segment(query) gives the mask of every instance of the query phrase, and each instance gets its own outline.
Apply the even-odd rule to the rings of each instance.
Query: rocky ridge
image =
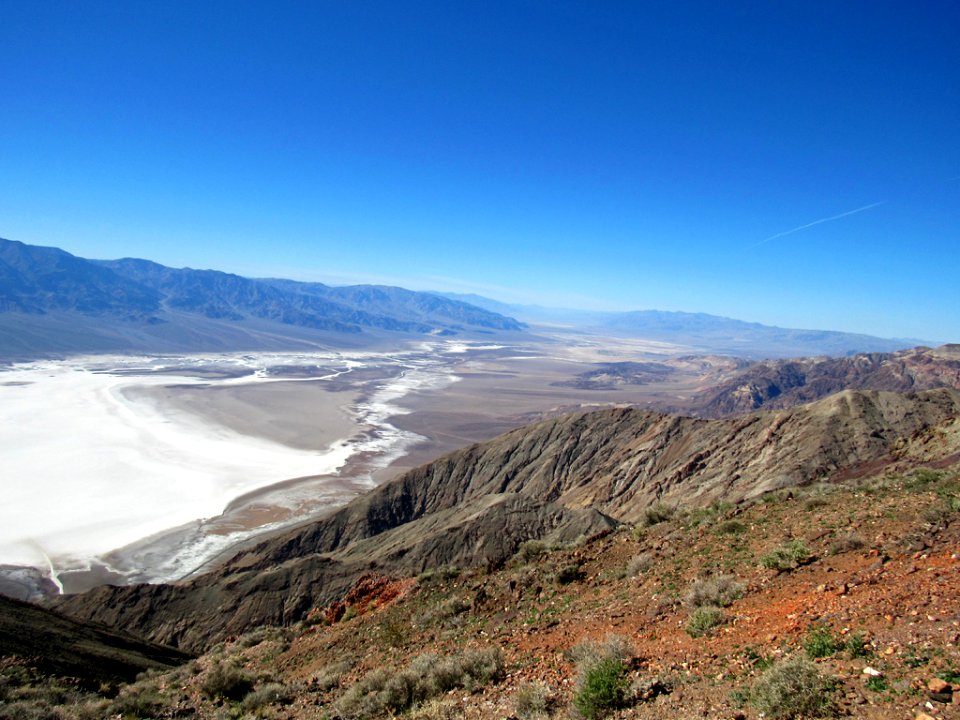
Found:
[[[193,650],[264,624],[289,624],[302,619],[312,608],[341,598],[360,574],[371,571],[408,574],[447,564],[498,566],[528,539],[560,540],[604,531],[623,523],[637,522],[657,503],[693,509],[718,502],[737,503],[780,489],[855,478],[904,461],[927,440],[954,433],[960,411],[960,392],[943,389],[907,395],[881,392],[846,391],[806,406],[724,420],[705,420],[624,408],[554,418],[451,454],[382,485],[326,519],[253,546],[212,573],[180,585],[103,588],[61,601],[62,610],[80,619],[96,620],[165,643]]]

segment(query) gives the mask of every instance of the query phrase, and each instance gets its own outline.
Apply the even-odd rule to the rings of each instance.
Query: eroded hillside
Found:
[[[301,621],[312,608],[340,599],[358,577],[371,571],[404,576],[452,563],[464,568],[500,565],[529,539],[558,543],[642,520],[653,506],[661,503],[691,511],[719,502],[740,503],[775,490],[849,479],[924,461],[915,454],[930,451],[938,462],[951,462],[960,405],[960,393],[945,389],[909,395],[848,391],[802,407],[718,421],[667,416],[633,409],[615,409],[548,420],[455,453],[410,472],[358,499],[327,519],[260,544],[236,556],[220,569],[186,584],[103,588],[63,600],[61,609],[80,620],[92,620],[193,651],[265,624],[288,625]]]

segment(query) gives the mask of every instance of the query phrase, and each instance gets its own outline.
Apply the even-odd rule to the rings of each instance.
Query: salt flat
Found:
[[[411,391],[443,386],[457,379],[440,362],[408,355],[346,357],[336,353],[157,358],[94,357],[16,365],[0,374],[0,459],[5,497],[0,507],[0,563],[51,567],[53,574],[86,567],[115,550],[203,518],[217,517],[234,499],[291,478],[328,478],[336,489],[339,469],[354,455],[376,456],[378,467],[401,456],[408,445],[422,438],[389,425],[388,418],[406,411],[393,403]],[[234,532],[196,533],[192,549],[177,548],[196,564],[250,532],[270,526],[268,521],[255,528],[233,528]],[[383,363],[383,382],[366,382],[369,392],[362,398],[355,392],[327,392],[323,387],[343,375]],[[137,567],[137,579],[161,580],[191,570],[182,563],[162,563],[167,571],[147,572]],[[276,368],[297,367],[297,379],[285,378]],[[274,383],[273,393],[257,396],[257,387]]]

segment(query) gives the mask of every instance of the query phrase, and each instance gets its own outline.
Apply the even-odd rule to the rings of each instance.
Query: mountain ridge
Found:
[[[62,611],[81,620],[93,619],[160,642],[193,650],[260,624],[288,624],[303,618],[311,608],[337,600],[360,575],[371,570],[414,572],[455,561],[464,566],[504,562],[524,541],[553,535],[592,534],[624,522],[635,522],[656,502],[692,509],[720,501],[735,503],[774,490],[850,478],[910,459],[909,448],[945,433],[953,438],[960,409],[960,391],[941,389],[909,395],[871,391],[846,391],[812,404],[777,412],[763,412],[728,420],[705,420],[624,408],[556,417],[450,454],[381,485],[325,519],[259,543],[237,554],[216,570],[184,584],[103,588],[57,601]]]
[[[485,335],[523,331],[523,325],[513,319],[456,301],[397,288],[377,288],[379,302],[371,301],[371,289],[328,288],[320,284],[257,280],[215,270],[175,269],[144,259],[86,260],[59,249],[0,239],[0,356],[26,357],[60,352],[131,351],[155,352],[278,349],[299,349],[319,344],[358,343],[363,335],[374,343],[380,335]]]

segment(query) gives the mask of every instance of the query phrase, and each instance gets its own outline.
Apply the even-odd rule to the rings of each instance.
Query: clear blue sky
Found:
[[[503,300],[595,308],[703,311],[773,324],[960,341],[960,2],[945,1],[585,2],[363,2],[79,2],[0,0],[0,236],[98,258],[138,256],[168,264],[336,282],[384,282],[415,288],[478,292]]]

